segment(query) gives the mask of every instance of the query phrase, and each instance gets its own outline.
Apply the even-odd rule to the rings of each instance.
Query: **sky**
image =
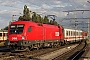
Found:
[[[0,29],[5,27],[5,26],[9,25],[9,22],[12,21],[12,15],[17,15],[15,16],[14,16],[14,20],[17,20],[19,16],[22,16],[23,14],[23,9],[24,5],[27,5],[30,10],[37,13],[38,14],[42,15],[40,16],[51,15],[55,15],[56,20],[60,25],[68,27],[69,25],[69,27],[73,25],[75,22],[75,20],[63,20],[63,18],[76,18],[74,17],[79,18],[85,18],[90,17],[90,11],[83,11],[85,12],[81,11],[69,12],[69,15],[68,12],[64,12],[64,11],[79,10],[90,10],[90,5],[90,0],[6,0],[0,0]],[[87,20],[83,19],[82,20],[80,19],[77,20],[82,23],[82,21],[85,22],[89,21],[86,19]],[[87,27],[87,24],[83,24],[82,26]],[[78,28],[81,27],[79,24]]]

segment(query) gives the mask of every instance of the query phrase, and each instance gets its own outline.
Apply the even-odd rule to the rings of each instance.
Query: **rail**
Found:
[[[72,49],[66,52],[61,55],[58,56],[51,60],[77,60],[81,57],[84,52],[87,45],[86,41],[84,42],[79,43],[79,45]]]
[[[85,48],[87,44],[85,40],[85,44],[83,48],[75,53],[66,60],[78,60],[82,55],[85,51]]]

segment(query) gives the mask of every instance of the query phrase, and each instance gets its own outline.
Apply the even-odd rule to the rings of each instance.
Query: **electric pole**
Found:
[[[75,16],[75,18],[63,18],[67,20],[72,20],[72,19],[76,21],[78,19],[89,19],[88,22],[88,38],[90,38],[90,18],[76,18],[76,14],[74,14]],[[84,13],[85,11],[89,11],[90,13],[90,10],[71,10],[67,11],[62,11],[64,12],[68,12],[69,15],[69,12],[76,12],[80,11]],[[90,1],[86,1],[89,3],[90,3]],[[76,27],[76,22],[75,25]]]

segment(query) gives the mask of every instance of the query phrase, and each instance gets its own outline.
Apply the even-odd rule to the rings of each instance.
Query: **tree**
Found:
[[[25,4],[23,12],[23,16],[20,16],[18,19],[18,21],[25,21],[23,20],[27,21],[31,21],[32,19],[33,22],[42,23],[48,24],[57,25],[57,21],[56,23],[55,19],[55,15],[51,15],[49,16],[53,16],[54,18],[52,21],[51,19],[49,23],[49,20],[47,16],[43,16],[45,17],[43,18],[38,14],[35,12],[33,12],[33,15],[30,15],[30,12],[29,7],[28,9],[26,5]],[[31,16],[33,17],[30,17]]]
[[[32,19],[33,22],[43,23],[43,18],[38,14],[35,13],[37,12],[33,12]]]
[[[54,20],[55,21],[51,20],[50,19],[50,24],[54,25],[58,25],[58,23]]]
[[[53,24],[53,22],[54,21],[50,20],[50,24]]]
[[[20,16],[18,19],[19,21],[22,20],[20,21],[25,20],[30,21],[31,20],[30,15],[29,7],[28,9],[26,5],[25,4],[23,12],[23,16]]]
[[[33,12],[32,19],[33,22],[37,22],[37,16],[36,12]]]
[[[8,26],[7,25],[4,29],[3,27],[4,30],[8,30]]]
[[[54,20],[54,25],[58,25],[59,24],[55,21]]]
[[[37,21],[40,23],[42,23],[42,18],[38,13],[37,15]]]
[[[47,24],[49,23],[49,20],[47,16],[45,16],[44,19],[44,23]]]
[[[23,20],[23,16],[21,16],[18,18],[18,22],[19,21]]]
[[[25,20],[30,20],[31,18],[30,19],[30,14],[29,7],[28,9],[26,5],[25,4],[24,9],[23,14],[24,12],[23,16]]]

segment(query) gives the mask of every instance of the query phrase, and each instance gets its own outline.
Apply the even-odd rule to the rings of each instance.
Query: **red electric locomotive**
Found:
[[[46,24],[37,23],[28,21],[15,21],[17,22],[12,22],[8,29],[8,39],[5,43],[6,46],[13,46],[15,48],[19,47],[17,48],[19,49],[23,49],[27,48],[31,49],[34,48],[38,48],[36,49],[46,46],[51,46],[52,47],[53,46],[60,45],[64,44],[64,35],[63,30],[64,30],[62,26],[58,26]]]

